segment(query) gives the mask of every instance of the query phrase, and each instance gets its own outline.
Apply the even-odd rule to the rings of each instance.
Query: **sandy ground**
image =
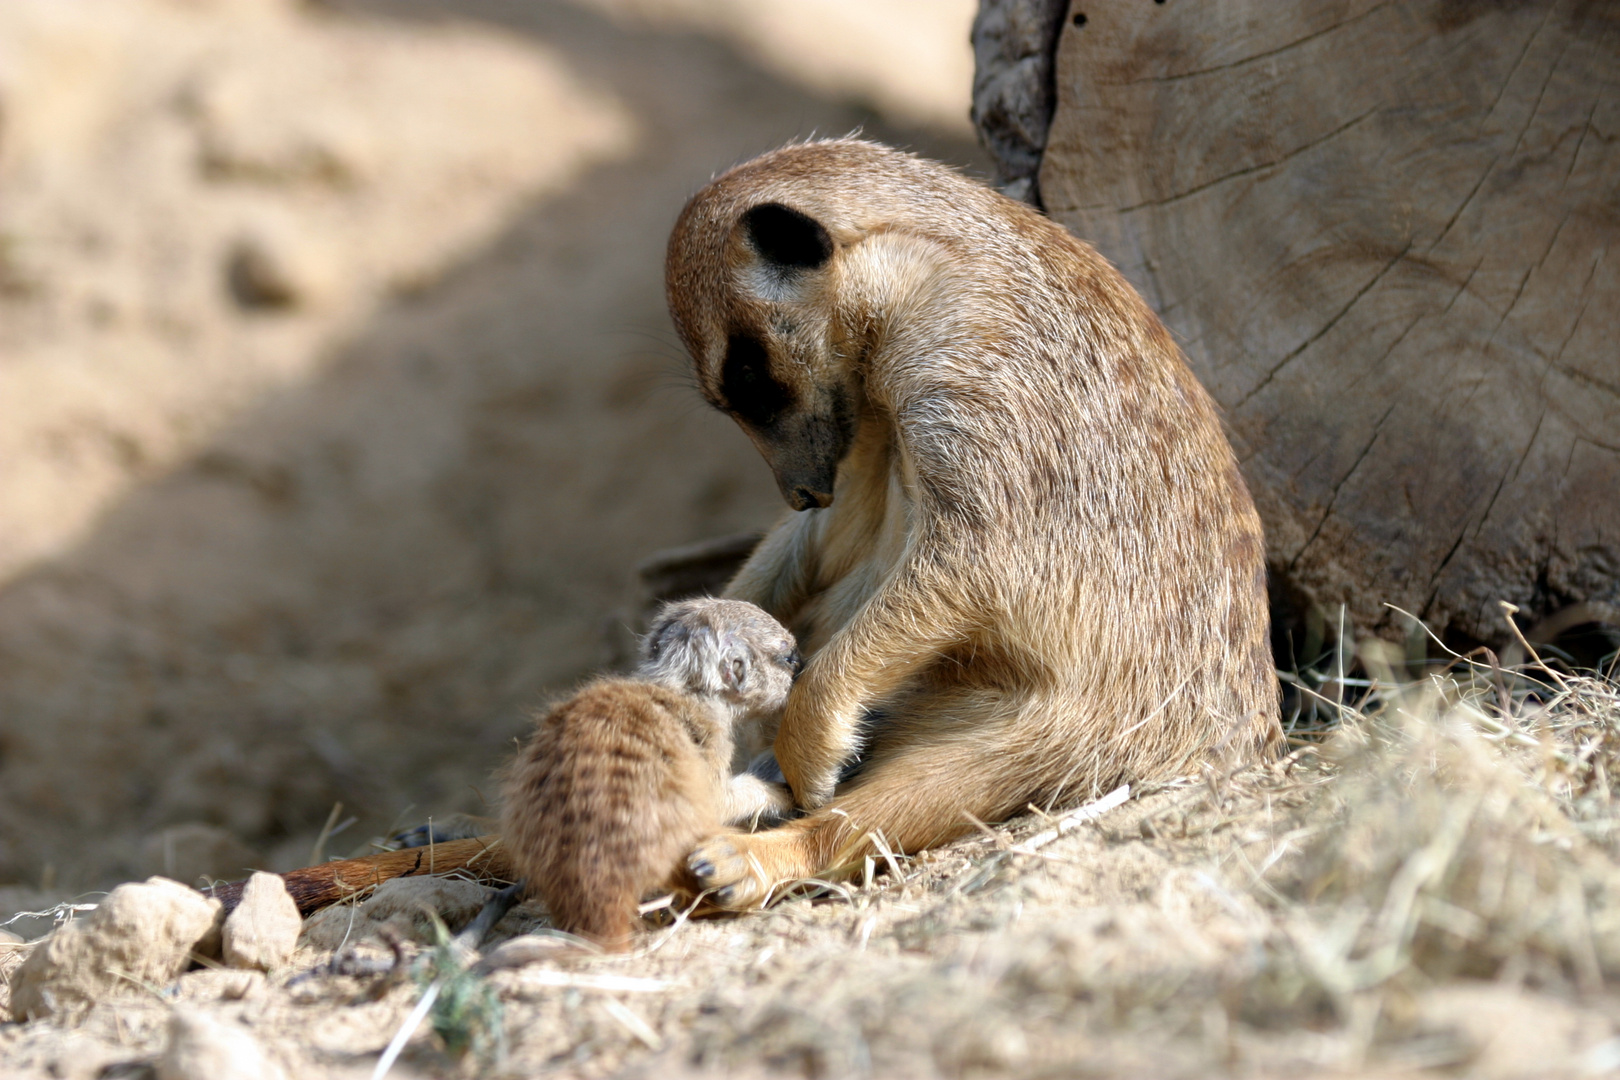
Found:
[[[632,954],[604,958],[560,949],[529,966],[446,980],[425,1019],[411,1013],[443,968],[428,918],[396,894],[387,925],[409,941],[390,975],[372,906],[330,908],[306,921],[300,953],[270,974],[198,967],[170,986],[135,989],[72,1015],[0,1027],[0,1058],[18,1078],[144,1076],[165,1056],[171,1010],[198,1010],[257,1044],[251,1056],[301,1078],[367,1077],[400,1031],[406,1031],[391,1077],[1158,1077],[1474,1077],[1497,1080],[1614,1075],[1620,1068],[1620,999],[1606,989],[1620,973],[1620,881],[1608,836],[1612,803],[1580,796],[1592,769],[1544,769],[1548,758],[1614,727],[1620,715],[1541,724],[1546,742],[1516,745],[1484,711],[1437,711],[1421,705],[1359,722],[1288,764],[1151,791],[1069,831],[1036,815],[914,859],[879,860],[851,883],[740,918],[691,920],[642,933]],[[400,883],[455,928],[471,916],[488,889],[421,878]],[[544,911],[532,901],[506,916],[485,955],[515,934],[545,931]],[[8,961],[0,947],[0,1007]],[[1620,708],[1612,683],[1605,708]]]
[[[0,805],[0,915],[29,899],[6,881],[60,895],[158,871],[181,878],[301,865],[335,802],[344,804],[330,852],[347,853],[394,823],[484,807],[487,776],[537,703],[622,650],[636,562],[660,548],[769,524],[781,509],[767,472],[739,432],[696,400],[662,306],[663,240],[685,197],[716,170],[795,137],[854,129],[976,168],[966,117],[971,2],[834,3],[382,1],[300,5],[287,0],[10,0],[0,7]]]
[[[958,0],[343,0],[0,0],[0,920],[154,872],[184,880],[305,864],[329,821],[328,854],[349,854],[394,825],[485,807],[488,775],[545,697],[620,655],[639,601],[633,566],[665,547],[767,525],[781,510],[768,474],[738,430],[697,402],[664,315],[660,269],[665,235],[685,196],[718,169],[794,137],[855,129],[978,170],[966,122],[969,2]],[[427,913],[402,907],[393,925],[411,939],[395,975],[334,973],[332,962],[388,956],[364,908],[336,907],[309,920],[300,954],[268,975],[199,967],[170,985],[130,986],[79,1015],[0,1025],[0,1075],[28,1078],[154,1077],[176,1005],[197,1009],[258,1042],[258,1055],[296,1079],[366,1077],[402,1027],[411,1034],[391,1077],[573,1077],[1588,1077],[1620,1073],[1620,837],[1609,778],[1620,770],[1620,687],[1476,670],[1469,688],[1436,698],[1380,692],[1369,718],[1342,717],[1325,676],[1310,683],[1340,734],[1281,768],[1201,778],[1141,797],[1027,855],[1009,850],[1049,825],[1037,815],[754,915],[650,930],[628,957],[571,955],[446,985],[443,1007],[414,1029],[406,1020],[437,969]],[[486,897],[482,885],[423,885],[422,901],[454,928]],[[0,1017],[29,943],[0,936]],[[491,942],[546,927],[532,902],[507,917]],[[48,916],[8,922],[23,940],[51,930]]]

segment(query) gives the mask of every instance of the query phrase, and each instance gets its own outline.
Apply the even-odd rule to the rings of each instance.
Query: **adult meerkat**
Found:
[[[697,599],[666,606],[654,620],[633,678],[599,678],[539,719],[534,734],[505,775],[502,835],[513,867],[543,900],[558,927],[615,948],[626,947],[639,903],[648,891],[680,883],[691,845],[725,826],[792,809],[784,789],[746,774],[731,778],[735,726],[779,713],[801,661],[793,637],[779,623],[754,605],[733,600]]]
[[[805,816],[763,834],[716,836],[695,848],[688,865],[719,903],[740,908],[762,903],[774,883],[855,867],[876,834],[911,852],[963,834],[971,819],[1000,820],[1031,803],[1106,791],[1122,781],[1173,776],[1212,756],[1255,757],[1281,745],[1260,524],[1213,405],[1158,318],[1104,258],[1049,219],[939,165],[865,141],[843,139],[788,146],[730,170],[692,197],[674,228],[667,255],[668,304],[706,399],[738,421],[766,460],[792,510],[749,558],[726,593],[759,604],[795,630],[809,660],[781,718],[774,755]]]

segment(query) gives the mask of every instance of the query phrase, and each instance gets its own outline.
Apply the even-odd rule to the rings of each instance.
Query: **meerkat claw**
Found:
[[[697,890],[706,894],[708,901],[718,907],[733,910],[745,910],[758,907],[767,894],[769,883],[763,880],[757,858],[753,859],[737,837],[717,836],[700,844],[688,857],[687,866]]]

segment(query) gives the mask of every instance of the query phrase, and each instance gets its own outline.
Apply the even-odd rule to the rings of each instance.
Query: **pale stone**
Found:
[[[335,253],[314,233],[300,232],[292,222],[267,216],[237,236],[224,253],[223,267],[227,289],[238,304],[248,308],[281,309],[306,308],[329,301],[342,287],[342,269]]]
[[[113,890],[87,918],[67,924],[33,948],[11,981],[11,1013],[18,1020],[75,1012],[94,1001],[167,987],[186,969],[194,949],[210,934],[222,905],[174,881],[154,876],[143,883],[124,884]]]
[[[232,967],[268,971],[283,966],[290,960],[303,925],[303,920],[281,877],[272,873],[255,872],[244,889],[239,906],[224,920],[222,954],[226,964]]]

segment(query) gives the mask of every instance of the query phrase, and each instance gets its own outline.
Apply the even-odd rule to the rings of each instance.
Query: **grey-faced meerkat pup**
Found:
[[[757,603],[795,630],[809,660],[781,718],[774,754],[805,816],[758,835],[717,836],[695,848],[689,862],[700,883],[733,908],[761,903],[774,883],[857,867],[875,835],[912,852],[1027,807],[1106,792],[1121,782],[1189,773],[1214,757],[1242,761],[1281,746],[1260,523],[1213,405],[1160,321],[1113,266],[1050,219],[942,166],[865,141],[844,139],[787,146],[726,172],[691,199],[674,228],[666,257],[669,307],[707,400],[736,419],[766,460],[792,510],[748,559],[726,594]]]
[[[781,624],[750,602],[705,598],[665,605],[643,641],[640,663],[631,678],[599,678],[539,718],[533,736],[505,772],[502,835],[512,864],[544,901],[557,927],[613,948],[626,947],[643,896],[684,881],[684,858],[693,844],[727,826],[791,810],[786,790],[750,775],[730,776],[736,726],[776,717],[801,663],[794,638]]]

